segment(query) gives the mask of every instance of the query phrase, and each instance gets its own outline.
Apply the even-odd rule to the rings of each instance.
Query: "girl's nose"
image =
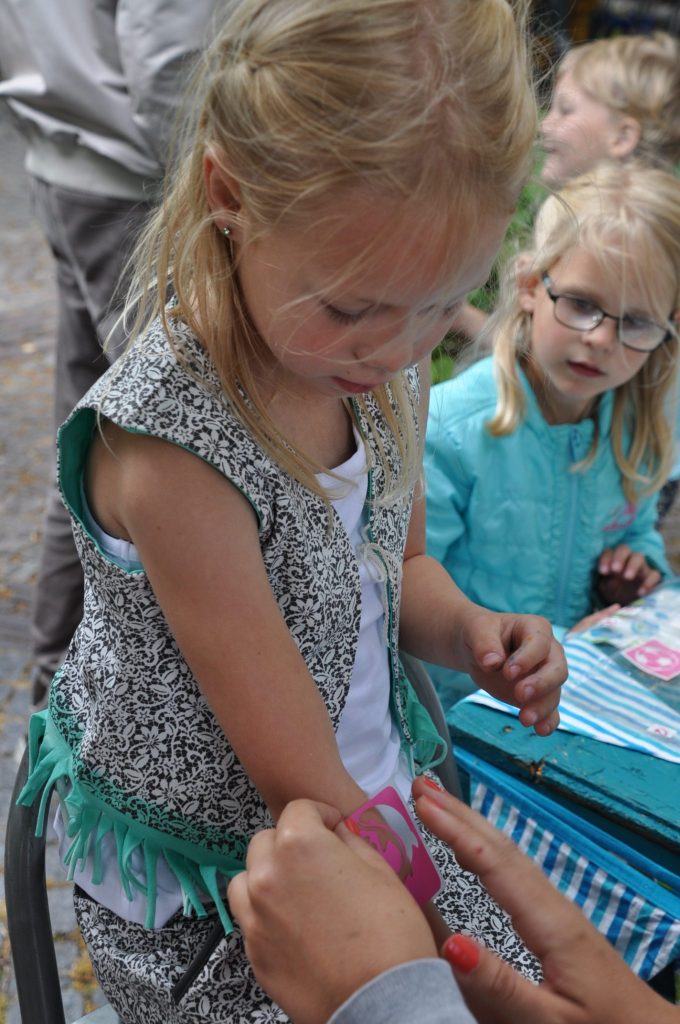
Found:
[[[539,127],[539,134],[543,137],[550,133],[551,126],[552,128],[553,115],[552,111],[549,111],[543,119]]]
[[[582,338],[588,343],[603,348],[615,348],[618,344],[618,324],[612,319],[608,318],[604,318],[595,328],[583,333]]]

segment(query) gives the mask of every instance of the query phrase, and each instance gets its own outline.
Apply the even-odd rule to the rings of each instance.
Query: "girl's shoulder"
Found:
[[[430,399],[430,420],[444,421],[453,424],[485,417],[493,414],[497,400],[497,388],[492,357],[486,357],[463,370],[449,380],[436,385],[432,389]]]
[[[169,315],[164,323],[158,316],[146,330],[131,342],[123,354],[85,396],[81,403],[96,408],[102,415],[131,417],[133,421],[139,416],[147,419],[159,410],[170,412],[171,406],[210,404],[219,401],[221,390],[218,373],[207,352],[187,325]]]

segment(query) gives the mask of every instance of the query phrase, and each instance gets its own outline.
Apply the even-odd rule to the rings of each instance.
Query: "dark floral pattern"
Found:
[[[51,693],[50,715],[73,751],[73,779],[131,823],[156,830],[161,848],[164,835],[198,845],[220,857],[233,855],[242,860],[249,837],[272,823],[269,813],[213,716],[175,642],[144,573],[124,571],[103,556],[74,515],[74,529],[86,578],[84,617]],[[83,420],[95,410],[124,427],[158,436],[188,449],[217,468],[247,497],[256,512],[263,560],[280,610],[337,727],[347,696],[359,632],[360,588],[357,560],[345,532],[337,522],[329,534],[326,504],[287,475],[258,445],[225,403],[209,358],[184,326],[178,324],[176,343],[192,369],[187,373],[158,325],[93,387],[63,431],[64,452],[83,438]],[[169,990],[205,939],[210,924],[178,914],[163,928],[151,930],[124,920],[89,899],[76,898],[78,918],[103,989],[126,1024],[207,1021],[286,1021],[257,986],[246,960],[238,930],[225,937],[178,1010],[171,1004]],[[477,936],[530,976],[537,976],[536,963],[475,877],[459,869],[447,848],[432,838],[432,849],[447,886],[437,901],[449,922]],[[405,712],[406,693],[398,666],[399,577],[411,504],[409,496],[386,504],[370,503],[370,542],[385,554],[387,617],[395,704],[404,738],[412,743]],[[398,474],[398,450],[376,407],[369,409],[380,431],[380,447],[359,417],[359,425],[370,447],[370,493],[379,500],[385,484],[381,458]],[[415,403],[418,387],[417,372],[408,372]]]

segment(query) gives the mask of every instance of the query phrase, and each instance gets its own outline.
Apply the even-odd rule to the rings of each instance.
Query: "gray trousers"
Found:
[[[34,178],[34,196],[36,212],[55,259],[58,306],[54,403],[55,433],[82,396],[109,366],[113,353],[104,354],[102,345],[122,294],[116,287],[138,232],[148,211],[147,204],[56,187]],[[51,679],[61,662],[82,615],[83,577],[69,518],[56,486],[56,472],[53,472],[49,491],[43,543],[32,621],[33,657],[32,699],[35,706],[44,704]]]

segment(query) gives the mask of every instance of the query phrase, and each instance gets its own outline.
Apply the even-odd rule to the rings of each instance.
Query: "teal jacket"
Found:
[[[600,438],[595,462],[585,471],[572,472],[571,467],[587,454],[593,437],[594,421],[552,426],[545,421],[526,377],[519,371],[527,400],[527,418],[513,434],[502,438],[491,437],[485,426],[495,411],[497,395],[492,358],[487,358],[432,390],[426,440],[425,466],[427,495],[427,549],[447,570],[468,598],[494,610],[540,614],[552,621],[558,636],[598,606],[593,585],[598,556],[603,550],[623,543],[640,552],[664,575],[670,572],[660,534],[655,530],[656,494],[632,506],[625,497],[610,443],[613,393],[604,393],[598,407]],[[430,667],[445,707],[460,694],[462,677],[445,669]]]

